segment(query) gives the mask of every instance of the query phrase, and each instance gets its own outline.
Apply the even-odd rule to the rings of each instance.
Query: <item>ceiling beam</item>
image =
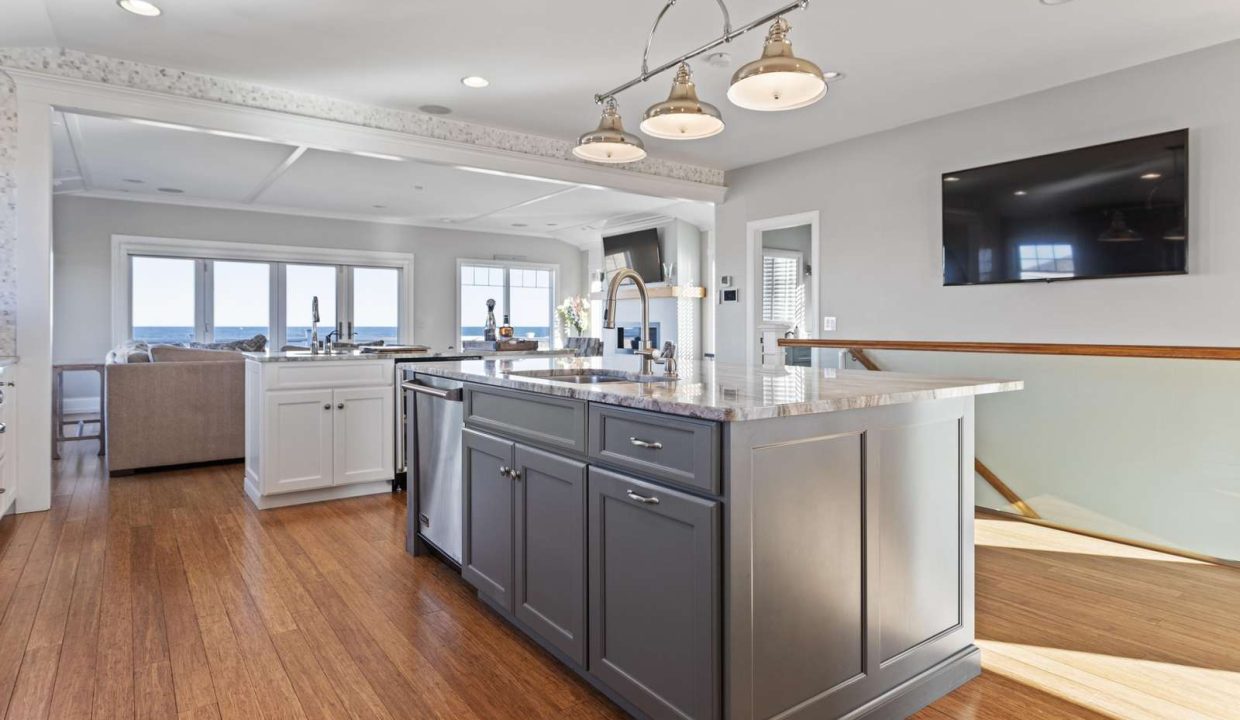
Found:
[[[78,115],[60,112],[69,141],[70,151],[78,171],[78,175],[82,181],[84,190],[94,190],[94,185],[85,155],[85,145]]]
[[[571,186],[537,197],[476,215],[459,222],[466,223],[473,222],[488,217],[513,210],[531,205],[583,189],[581,186]]]
[[[283,162],[273,169],[243,201],[244,204],[253,204],[311,148],[307,146],[298,146],[293,149]]]

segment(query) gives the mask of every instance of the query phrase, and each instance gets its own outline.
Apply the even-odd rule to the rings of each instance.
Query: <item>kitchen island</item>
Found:
[[[678,379],[638,375],[634,358],[475,361],[418,365],[412,373],[463,382],[463,575],[486,603],[638,718],[903,718],[980,673],[979,652],[973,643],[973,396],[1021,389],[1019,382],[803,368],[763,368],[707,363],[682,366]]]

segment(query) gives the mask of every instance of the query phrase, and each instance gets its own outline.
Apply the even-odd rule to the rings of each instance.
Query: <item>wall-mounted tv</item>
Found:
[[[942,177],[943,273],[946,286],[1187,273],[1188,237],[1188,129],[973,169],[946,173]]]
[[[608,273],[624,268],[630,268],[636,271],[646,283],[660,282],[664,280],[658,230],[649,229],[635,232],[611,236],[603,238],[604,254],[604,269]]]

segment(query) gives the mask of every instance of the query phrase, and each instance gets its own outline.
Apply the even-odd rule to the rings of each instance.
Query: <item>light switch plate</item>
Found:
[[[822,331],[825,332],[831,332],[836,330],[836,317],[832,316],[823,316]]]

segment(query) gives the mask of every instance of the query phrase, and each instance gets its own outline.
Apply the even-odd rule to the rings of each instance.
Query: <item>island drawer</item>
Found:
[[[466,426],[523,441],[549,449],[584,456],[587,450],[586,433],[587,409],[584,401],[467,383],[464,394],[464,418]]]
[[[720,433],[718,424],[714,423],[592,403],[590,409],[589,455],[592,459],[656,479],[679,484],[717,494],[720,492],[719,470]]]

